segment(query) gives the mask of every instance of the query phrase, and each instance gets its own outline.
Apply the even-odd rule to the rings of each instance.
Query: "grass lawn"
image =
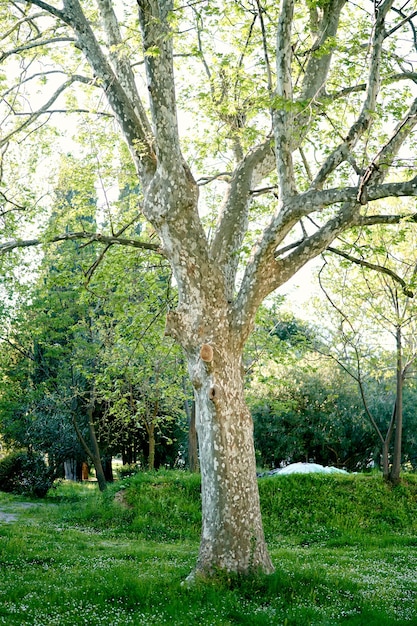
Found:
[[[196,584],[189,588],[181,585],[195,563],[198,547],[200,518],[198,477],[180,472],[142,473],[110,487],[103,498],[93,484],[76,485],[65,482],[28,508],[19,506],[23,499],[0,492],[0,513],[18,516],[0,521],[0,624],[23,626],[73,626],[84,623],[90,626],[211,625],[225,626],[234,624],[303,626],[348,625],[384,626],[417,624],[417,480],[410,476],[399,488],[391,489],[376,476],[294,476],[260,479],[260,487],[265,529],[276,571],[275,575],[244,580],[226,576],[219,580]],[[114,495],[122,487],[128,508],[114,501]]]

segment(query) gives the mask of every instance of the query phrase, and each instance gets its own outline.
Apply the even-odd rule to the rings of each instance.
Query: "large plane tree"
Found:
[[[195,391],[202,485],[203,528],[196,572],[201,575],[221,570],[243,573],[273,570],[263,534],[256,475],[252,420],[244,399],[242,353],[260,303],[349,229],[367,229],[374,224],[416,221],[412,211],[387,211],[381,199],[417,195],[412,133],[417,122],[416,78],[417,45],[415,5],[411,1],[378,0],[356,3],[345,0],[229,0],[140,0],[136,3],[106,0],[2,1],[0,7],[3,26],[0,58],[10,74],[1,81],[3,120],[1,139],[6,173],[6,146],[29,137],[70,107],[73,114],[87,112],[91,133],[104,117],[112,114],[129,149],[137,180],[138,206],[160,241],[148,243],[123,231],[57,233],[51,240],[75,237],[157,248],[172,266],[179,297],[178,307],[167,316],[167,331],[182,345]],[[23,240],[4,241],[3,251],[39,241]],[[94,88],[104,94],[93,112],[88,103]],[[3,194],[3,211],[18,211],[10,195]],[[63,105],[64,92],[72,94]]]

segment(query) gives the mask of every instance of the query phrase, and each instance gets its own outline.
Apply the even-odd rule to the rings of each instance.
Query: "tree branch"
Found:
[[[8,143],[11,137],[22,131],[35,121],[42,115],[48,113],[48,110],[63,92],[75,82],[78,81],[87,82],[87,78],[75,75],[71,77],[58,88],[51,97],[40,109],[29,115],[27,119],[19,126],[0,139],[0,147]]]
[[[217,262],[226,264],[229,295],[233,293],[235,278],[239,257],[233,252],[239,249],[247,229],[248,213],[251,200],[251,185],[254,178],[263,177],[265,173],[271,171],[275,164],[275,158],[271,148],[271,142],[268,140],[249,152],[236,169],[232,176],[229,189],[218,220],[211,248],[211,254]]]
[[[17,248],[23,248],[65,241],[70,241],[83,239],[87,239],[89,244],[95,242],[101,243],[107,245],[113,245],[114,244],[152,251],[164,256],[160,246],[156,244],[145,242],[131,238],[123,238],[115,236],[109,236],[98,233],[94,233],[83,231],[77,232],[70,232],[55,236],[50,238],[20,239],[13,240],[6,242],[0,244],[0,254],[5,253]]]
[[[369,184],[374,185],[384,179],[389,168],[404,142],[409,136],[414,127],[417,125],[417,97],[410,108],[406,115],[396,126],[391,137],[388,141],[379,151],[370,164],[360,180],[357,199],[361,204],[366,204]]]
[[[347,0],[332,0],[324,4],[323,16],[319,26],[319,31],[315,41],[310,52],[310,57],[304,72],[304,77],[299,100],[309,100],[319,98],[324,87],[330,66],[333,52],[328,52],[322,55],[321,50],[328,40],[336,36],[341,12]]]
[[[414,297],[414,293],[408,288],[406,281],[397,274],[392,270],[381,265],[372,263],[356,257],[354,257],[347,253],[334,247],[328,246],[325,250],[342,257],[348,260],[352,263],[362,266],[384,274],[388,276],[401,285],[403,292],[407,297],[412,298]]]
[[[357,119],[350,129],[343,143],[333,150],[320,169],[315,178],[312,184],[315,188],[320,189],[331,172],[333,172],[347,157],[351,149],[363,134],[369,127],[372,121],[380,86],[380,70],[382,50],[382,46],[385,34],[385,18],[387,13],[393,4],[393,0],[385,0],[379,5],[375,24],[372,45],[372,50],[367,85],[367,94],[360,113]]]
[[[173,8],[173,0],[138,0],[139,12],[139,17],[142,33],[151,112],[155,130],[157,158],[164,160],[166,169],[171,169],[176,165],[183,162],[180,149],[174,85],[172,35],[168,22],[168,16]]]
[[[365,91],[367,86],[365,82],[360,84],[351,86],[343,89],[337,92],[331,93],[326,93],[325,100],[328,100],[332,102],[338,99],[342,98],[351,94]],[[406,80],[410,80],[417,83],[417,72],[409,72],[403,72],[394,74],[381,80],[381,85],[388,85],[400,81]]]
[[[272,114],[276,151],[276,157],[281,199],[284,200],[293,195],[296,191],[292,157],[292,134],[293,118],[292,105],[293,101],[291,71],[292,53],[291,38],[294,7],[294,0],[281,0],[281,5],[277,31],[276,60],[277,81],[276,92],[276,102],[273,108]]]
[[[136,85],[129,57],[124,49],[124,44],[112,3],[110,0],[97,0],[98,5],[107,39],[109,50],[109,56],[119,81],[131,100],[135,105],[136,111],[147,136],[151,138],[152,134],[150,125],[145,111],[142,105]]]
[[[29,6],[35,5],[44,10],[48,13],[58,18],[64,22],[68,23],[65,12],[41,0],[20,0],[25,4]]]
[[[72,43],[76,41],[74,38],[65,36],[41,40],[36,40],[8,51],[2,53],[0,57],[0,63],[4,61],[8,57],[34,48],[57,43],[62,42],[70,42]]]
[[[64,0],[65,19],[76,32],[78,44],[92,67],[101,85],[114,112],[131,151],[134,162],[144,181],[149,181],[154,175],[156,160],[152,145],[154,140],[149,134],[149,126],[140,113],[144,109],[139,100],[132,102],[113,70],[95,36],[93,31],[82,10],[79,0]]]

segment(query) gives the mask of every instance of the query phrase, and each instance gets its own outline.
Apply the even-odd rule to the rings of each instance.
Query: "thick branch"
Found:
[[[345,187],[343,188],[335,188],[321,191],[312,189],[304,193],[289,199],[285,208],[287,212],[291,212],[300,217],[319,210],[324,207],[343,202],[357,202],[358,187]],[[396,183],[387,183],[370,186],[367,191],[367,200],[368,202],[390,197],[413,197],[417,196],[417,175],[412,179],[407,181]]]
[[[412,214],[392,215],[370,215],[360,216],[357,220],[357,226],[369,226],[381,224],[394,225],[408,222],[411,223],[417,223],[417,213]]]
[[[247,230],[249,209],[252,197],[251,186],[254,179],[263,176],[272,170],[275,164],[275,157],[268,140],[247,154],[234,173],[231,179],[229,189],[218,221],[211,248],[211,254],[217,263],[224,266],[229,299],[233,296],[236,275],[240,256],[236,253],[240,248]]]
[[[331,93],[326,94],[325,98],[332,102],[338,99],[340,99],[351,94],[365,91],[367,86],[366,83],[359,84],[344,88],[337,92]],[[417,82],[417,72],[413,72],[404,72],[393,74],[381,80],[381,84],[388,85],[393,83],[402,81],[409,80],[413,82]]]
[[[313,45],[310,58],[305,69],[303,83],[301,91],[300,100],[310,100],[320,96],[325,84],[329,69],[332,56],[332,52],[328,52],[324,55],[321,51],[328,39],[336,36],[338,28],[340,16],[343,7],[346,3],[346,0],[332,0],[324,5],[323,15],[317,37]]]
[[[325,250],[339,234],[351,227],[366,222],[366,218],[360,215],[356,198],[358,191],[356,187],[318,191],[312,190],[291,198],[283,209],[271,222],[246,268],[241,287],[235,306],[236,324],[242,327],[252,321],[258,306],[267,295],[284,283],[309,261]],[[284,258],[276,259],[276,248],[300,218],[312,212],[337,203],[343,203],[340,211],[313,235],[305,238]],[[403,183],[392,183],[376,185],[369,188],[368,200],[376,200],[386,197],[417,196],[417,177]]]
[[[141,102],[132,103],[128,94],[123,87],[104,54],[96,38],[90,25],[85,16],[78,0],[64,0],[65,16],[66,21],[71,25],[77,36],[78,43],[105,91],[109,102],[113,110],[128,144],[138,171],[145,181],[149,181],[155,170],[155,157],[152,145],[153,140],[149,135],[149,128],[145,124],[144,120],[139,117],[137,110],[142,108]]]
[[[172,0],[138,0],[139,12],[139,17],[142,33],[151,110],[156,138],[156,148],[158,159],[165,161],[165,166],[171,169],[178,161],[182,162],[179,139],[174,82],[172,38],[168,22],[168,18],[173,6]]]
[[[291,68],[292,54],[291,37],[294,6],[294,0],[281,0],[280,13],[277,30],[276,63],[277,76],[276,101],[272,114],[276,150],[277,168],[280,186],[281,198],[283,200],[290,196],[294,195],[296,188],[295,183],[291,150],[292,146],[292,127],[293,123],[292,100],[292,87]]]
[[[239,248],[243,237],[246,231],[249,204],[251,199],[251,186],[254,178],[262,178],[273,170],[275,163],[275,158],[271,146],[271,141],[267,140],[247,154],[230,178],[230,186],[218,222],[214,236],[211,253],[213,257],[219,260],[229,258],[233,251]]]
[[[351,149],[363,134],[369,127],[372,121],[380,86],[380,67],[381,63],[382,47],[385,35],[385,18],[388,11],[392,7],[393,0],[385,0],[378,8],[377,16],[374,28],[370,66],[367,84],[367,94],[360,113],[356,121],[351,127],[344,141],[331,153],[322,166],[313,182],[313,186],[320,189],[331,172],[332,172],[346,159]]]
[[[137,89],[129,58],[124,49],[124,44],[112,3],[110,0],[97,0],[104,28],[107,38],[110,58],[119,81],[131,100],[134,104],[136,112],[148,137],[152,136],[151,128],[146,114],[141,102]]]

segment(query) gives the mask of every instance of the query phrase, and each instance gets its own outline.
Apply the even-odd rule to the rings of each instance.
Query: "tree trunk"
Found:
[[[148,468],[151,472],[155,466],[155,424],[152,422],[148,428],[148,435],[149,439],[148,446],[149,444],[148,464]]]
[[[75,481],[77,480],[77,460],[75,459],[67,459],[64,463],[64,472],[65,478],[66,480]]]
[[[188,400],[185,400],[184,405],[185,411],[187,416],[188,426],[188,470],[194,473],[199,472],[198,452],[198,448],[196,424],[196,406],[195,399],[193,398],[190,410],[190,404]]]
[[[393,460],[390,477],[390,481],[395,485],[400,482],[402,446],[402,420],[403,416],[402,405],[403,378],[402,363],[402,344],[401,327],[398,325],[396,335],[397,362],[396,381],[396,409],[395,432],[393,456]]]
[[[389,457],[389,443],[386,438],[383,443],[382,450],[382,466],[383,476],[384,480],[388,481],[390,478]]]
[[[384,480],[389,481],[391,480],[390,474],[389,453],[390,446],[391,440],[395,425],[396,417],[396,403],[395,401],[390,422],[382,447],[382,466],[383,476]]]
[[[100,452],[96,435],[95,430],[93,418],[93,407],[90,405],[87,409],[88,421],[90,437],[92,449],[92,453],[90,453],[90,457],[93,462],[96,474],[98,485],[101,492],[103,492],[107,487],[107,483],[103,467],[101,460]]]
[[[94,466],[100,491],[104,491],[107,487],[103,467],[101,462],[100,453],[94,426],[93,415],[93,407],[89,406],[87,410],[89,431],[92,450],[88,445],[77,423],[75,416],[73,415],[72,421],[79,440],[87,456],[92,462]]]
[[[114,482],[113,470],[112,461],[112,456],[110,455],[105,455],[102,459],[102,464],[106,481],[107,483],[111,483]]]
[[[220,569],[245,574],[258,571],[270,574],[274,569],[267,550],[262,526],[255,460],[252,419],[244,398],[241,356],[222,346],[222,355],[215,349],[213,361],[204,363],[200,357],[188,359],[196,396],[196,423],[198,435],[202,481],[202,499],[203,523],[200,549],[196,570],[190,575],[191,579],[197,574],[210,575]]]

